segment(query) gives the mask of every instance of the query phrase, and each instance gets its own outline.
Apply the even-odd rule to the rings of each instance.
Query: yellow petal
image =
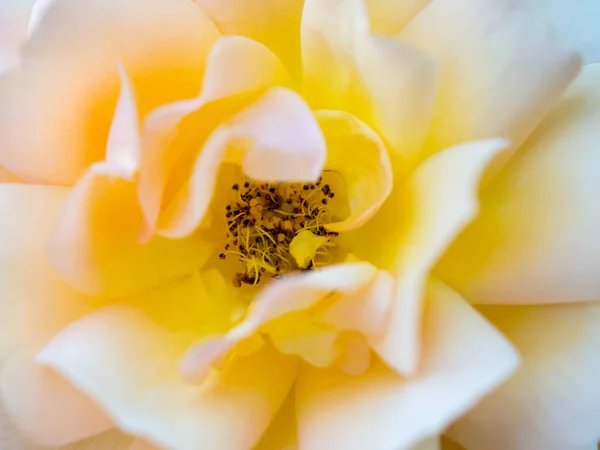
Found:
[[[600,266],[600,205],[598,198],[600,191],[600,134],[598,124],[600,120],[600,64],[584,67],[583,73],[554,108],[499,177],[482,194],[482,214],[464,233],[452,247],[436,269],[436,273],[474,303],[558,303],[596,300],[600,298],[600,278],[597,271]]]
[[[211,18],[225,35],[242,35],[262,43],[275,52],[284,62],[289,69],[299,75],[300,67],[300,48],[299,41],[300,27],[303,0],[255,0],[251,2],[244,0],[194,0]]]
[[[288,89],[276,87],[269,90],[259,100],[237,114],[228,122],[216,129],[210,137],[193,164],[191,177],[164,212],[159,223],[161,236],[180,237],[188,235],[198,227],[206,212],[213,196],[219,166],[226,160],[240,164],[245,174],[253,178],[268,181],[293,180],[310,181],[317,179],[324,165],[326,154],[325,140],[314,116],[302,98],[295,92]]]
[[[350,114],[338,111],[317,111],[316,116],[325,136],[327,147],[327,160],[325,164],[325,170],[333,172],[341,176],[349,201],[350,215],[342,221],[328,224],[327,229],[334,231],[343,232],[358,228],[366,222],[381,206],[390,194],[393,184],[393,178],[390,160],[385,147],[378,135],[366,125],[358,120]]]
[[[151,112],[145,120],[142,132],[143,149],[140,172],[139,193],[148,226],[153,229],[162,208],[166,207],[176,192],[164,192],[168,190],[175,191],[185,184],[195,157],[209,135],[217,126],[226,121],[235,113],[253,101],[266,89],[274,85],[286,85],[288,78],[286,72],[275,55],[262,45],[249,39],[236,36],[231,36],[217,40],[209,55],[200,95],[190,100],[180,100],[160,107]]]
[[[518,306],[492,305],[482,307],[481,311],[515,346],[522,356],[522,367],[506,383],[476,406],[451,428],[450,436],[466,448],[484,448],[492,450],[517,449],[548,449],[552,450],[596,448],[600,429],[600,425],[596,419],[600,413],[600,393],[597,380],[600,357],[598,350],[600,339],[600,302],[587,304]]]
[[[430,0],[407,0],[403,1],[389,0],[364,0],[368,11],[371,26],[374,32],[389,35],[396,35],[424,8],[432,1]]]
[[[118,91],[117,62],[125,67],[138,91],[141,116],[160,104],[195,95],[201,76],[208,51],[219,35],[218,30],[203,12],[188,0],[83,0],[54,2],[43,17],[22,51],[21,65],[0,79],[0,132],[2,136],[0,164],[26,179],[55,184],[72,184],[90,164],[103,158],[107,136]]]
[[[391,271],[396,281],[396,302],[390,312],[387,332],[375,346],[376,350],[390,366],[400,372],[409,373],[416,369],[419,355],[419,326],[422,307],[423,288],[430,270],[460,231],[476,215],[478,208],[477,192],[480,177],[490,160],[508,144],[500,138],[485,141],[471,142],[448,149],[424,161],[414,173],[397,189],[377,215],[362,228],[348,238],[346,244],[352,253]]]
[[[419,154],[432,119],[436,80],[435,66],[429,57],[393,39],[371,36],[368,24],[367,12],[360,0],[307,0],[305,4],[302,33],[305,93],[313,109],[336,109],[350,112],[380,133],[395,152],[401,166],[409,166]]]
[[[303,269],[310,267],[316,252],[324,243],[328,241],[328,238],[324,236],[320,236],[316,235],[309,230],[301,230],[292,240],[289,247],[290,253],[294,258],[298,266]]]
[[[169,332],[154,323],[137,309],[124,306],[110,306],[89,315],[69,327],[53,340],[38,357],[39,361],[56,369],[87,393],[107,410],[121,428],[161,447],[191,450],[202,448],[253,448],[284,400],[295,376],[297,365],[294,360],[285,358],[266,345],[251,357],[238,359],[228,370],[203,385],[187,384],[177,371],[178,360],[190,337]]]
[[[19,183],[23,181],[13,173],[4,168],[0,166],[0,183]]]
[[[496,159],[490,169],[490,175],[499,169],[533,129],[579,71],[581,63],[577,54],[562,47],[553,34],[526,2],[515,3],[508,1],[484,0],[437,0],[430,3],[400,33],[401,40],[434,57],[439,66],[439,87],[433,122],[426,147],[429,154],[462,142],[499,136],[510,140],[513,146]]]
[[[280,409],[256,447],[255,450],[298,450],[296,427],[295,408],[295,396],[293,391],[292,391]]]
[[[423,340],[425,344],[420,371],[409,379],[401,377],[380,363],[375,363],[364,375],[350,376],[334,369],[323,370],[305,366],[298,376],[296,392],[296,405],[299,448],[322,449],[408,448],[435,433],[439,433],[455,419],[467,411],[479,400],[511,375],[518,363],[518,357],[508,342],[459,296],[440,283],[431,283],[428,292],[428,304],[424,318]]]

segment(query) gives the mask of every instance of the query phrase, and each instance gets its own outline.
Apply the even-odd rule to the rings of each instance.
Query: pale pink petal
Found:
[[[390,449],[409,448],[433,434],[437,434],[507,378],[517,367],[518,357],[508,342],[458,295],[439,282],[429,285],[423,332],[424,348],[420,370],[409,379],[403,378],[380,363],[376,363],[362,376],[350,376],[333,369],[325,370],[304,366],[298,377],[296,395],[296,407],[300,448],[313,450],[328,449]]]
[[[162,216],[158,234],[170,237],[183,237],[194,231],[199,225],[207,210],[213,195],[219,165],[226,160],[240,163],[245,174],[252,178],[269,181],[293,180],[310,181],[317,179],[325,163],[326,151],[325,141],[316,119],[300,95],[288,89],[276,87],[271,89],[257,101],[234,116],[226,123],[215,130],[199,154],[193,168],[190,180],[179,192]]]
[[[21,44],[26,40],[27,29],[30,13],[36,0],[4,0],[0,5],[0,74],[4,71],[18,64],[19,58],[19,51]]]
[[[292,390],[284,403],[279,410],[277,414],[265,432],[255,450],[298,450],[295,411],[295,396]]]
[[[226,35],[242,35],[262,43],[275,52],[292,72],[300,72],[300,28],[303,0],[254,0],[250,2],[246,0],[192,0],[206,12],[217,25],[222,33]]]
[[[399,35],[402,40],[435,57],[439,65],[439,92],[436,98],[435,115],[427,144],[427,152],[431,153],[462,142],[499,136],[511,140],[513,150],[504,152],[501,157],[496,158],[490,170],[494,172],[501,167],[537,124],[577,74],[581,64],[578,55],[562,47],[551,31],[526,3],[509,0],[437,0],[432,2],[415,17]]]
[[[351,115],[345,112],[320,110],[315,113],[326,139],[327,151],[327,159],[325,163],[325,170],[334,172],[342,178],[349,201],[350,215],[341,221],[328,224],[327,228],[333,231],[343,232],[358,228],[374,215],[391,193],[393,185],[392,167],[385,145],[377,134],[365,124],[361,122]]]
[[[240,341],[253,335],[261,325],[289,313],[306,309],[314,305],[333,291],[347,293],[355,291],[366,285],[374,279],[377,274],[377,268],[366,263],[348,263],[329,266],[317,271],[289,275],[266,286],[258,295],[249,308],[246,316],[243,321],[224,335],[203,341],[190,348],[181,362],[181,370],[185,377],[194,380],[202,379],[206,374],[212,363],[231,349]]]
[[[151,112],[144,122],[143,133],[143,148],[140,172],[139,193],[145,216],[149,226],[154,227],[164,201],[165,189],[169,179],[178,175],[176,171],[182,160],[189,165],[193,165],[193,157],[213,130],[232,115],[251,102],[262,91],[274,85],[284,85],[288,82],[285,70],[274,54],[262,45],[249,39],[237,36],[231,36],[218,39],[209,55],[200,95],[190,100],[182,100],[162,106]],[[182,185],[186,181],[182,179],[178,183]],[[185,158],[190,151],[192,156]]]
[[[375,349],[388,364],[399,372],[410,373],[416,369],[419,356],[419,326],[422,307],[423,288],[430,270],[460,231],[476,216],[478,209],[477,191],[480,177],[491,160],[499,151],[507,146],[507,142],[500,138],[457,145],[427,159],[399,188],[386,203],[379,213],[348,241],[352,252],[358,256],[390,269],[396,280],[396,301],[390,312],[387,332],[379,341],[373,344]]]
[[[220,34],[208,17],[189,0],[73,0],[54,2],[45,13],[22,51],[21,65],[0,80],[0,133],[4,142],[0,151],[0,164],[27,180],[58,184],[72,184],[90,164],[103,158],[112,116],[118,93],[117,62],[126,69],[137,91],[141,116],[161,104],[195,95],[198,89],[208,51]]]
[[[348,111],[378,131],[390,145],[402,168],[413,162],[420,152],[433,116],[433,108],[436,91],[436,70],[433,61],[426,55],[406,46],[398,40],[372,35],[369,29],[367,13],[361,0],[307,0],[305,4],[302,31],[305,89],[308,101],[314,109],[336,109]]]
[[[365,0],[366,6],[368,11],[371,26],[374,32],[389,35],[396,35],[424,8],[433,0],[404,0],[400,1],[394,0]]]
[[[131,446],[129,450],[161,450],[160,447],[155,446],[146,441],[142,439],[136,439]]]
[[[482,194],[482,212],[479,218],[465,231],[436,268],[436,273],[464,295],[469,301],[479,303],[553,303],[591,301],[600,299],[600,201],[600,64],[584,67],[582,75],[550,113],[503,172]]]
[[[0,166],[0,183],[21,183],[22,181],[21,179],[11,172],[4,168]]]
[[[182,380],[177,369],[178,361],[191,336],[168,332],[151,321],[135,308],[115,305],[94,312],[69,327],[50,343],[38,357],[39,361],[55,368],[106,408],[121,428],[161,447],[183,449],[213,448],[226,449],[252,448],[257,442],[286,396],[296,373],[297,362],[277,354],[270,346],[264,346],[250,357],[237,359],[228,370],[215,376],[202,385],[189,384]]]
[[[534,449],[555,450],[595,448],[600,436],[600,391],[598,387],[598,373],[600,369],[600,302],[586,304],[518,306],[491,305],[480,308],[486,317],[512,341],[522,356],[523,362],[519,371],[505,384],[485,399],[452,427],[450,436],[468,449],[484,448],[489,450],[522,449]]]
[[[69,284],[84,293],[109,297],[120,297],[133,294],[159,286],[164,281],[188,274],[201,267],[214,251],[214,244],[199,235],[183,240],[167,240],[157,236],[144,245],[138,243],[138,236],[144,219],[137,198],[136,184],[127,180],[129,175],[127,168],[108,162],[94,164],[71,193],[51,241],[50,255],[53,266]]]
[[[0,262],[0,328],[2,332],[0,343],[0,395],[12,420],[33,439],[48,445],[58,445],[88,436],[113,426],[106,416],[81,393],[55,373],[34,364],[34,356],[59,330],[91,310],[87,300],[64,284],[49,266],[46,255],[46,244],[55,221],[69,193],[68,188],[34,186],[21,184],[2,184],[0,188]]]

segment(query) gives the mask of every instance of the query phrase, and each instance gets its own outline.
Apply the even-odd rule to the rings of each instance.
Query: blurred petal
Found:
[[[190,100],[182,100],[159,107],[150,113],[144,122],[143,133],[143,150],[140,172],[139,193],[145,216],[150,228],[154,228],[163,204],[171,199],[165,198],[165,191],[170,180],[174,178],[179,187],[185,183],[185,176],[189,176],[189,168],[193,163],[193,158],[214,129],[256,98],[264,90],[274,85],[285,85],[287,80],[285,70],[275,55],[262,45],[249,39],[236,36],[220,38],[215,44],[209,55],[201,93],[197,97]]]
[[[330,170],[340,175],[343,179],[350,203],[350,215],[342,221],[328,224],[327,228],[332,231],[342,232],[357,228],[369,219],[380,208],[391,192],[393,184],[393,178],[391,164],[385,147],[379,136],[366,125],[349,114],[338,111],[317,111],[316,116],[325,136],[327,148],[327,159],[325,165],[325,170]]]
[[[533,129],[577,74],[580,67],[579,56],[562,47],[545,24],[541,23],[535,12],[528,9],[526,2],[520,3],[509,0],[435,0],[423,9],[400,34],[402,40],[435,57],[440,66],[439,93],[436,99],[435,115],[426,150],[431,153],[461,142],[499,136],[510,140],[513,146],[511,151],[506,151],[495,160],[492,172],[500,168]]]
[[[430,270],[463,227],[477,214],[478,206],[477,192],[480,177],[491,159],[508,144],[500,138],[457,145],[427,159],[392,195],[377,215],[362,228],[347,238],[347,244],[354,254],[381,267],[389,268],[395,277],[397,286],[396,301],[390,312],[388,330],[379,342],[375,344],[375,349],[385,361],[399,372],[408,373],[415,371],[419,355],[419,327],[422,305],[422,293]]]
[[[293,312],[304,310],[314,305],[333,291],[344,294],[355,291],[365,286],[374,279],[377,274],[377,268],[366,263],[348,263],[328,266],[318,271],[312,271],[288,275],[274,283],[269,284],[259,293],[254,301],[250,306],[244,320],[224,335],[201,341],[189,349],[181,363],[181,369],[184,376],[192,380],[199,380],[206,376],[207,371],[213,362],[228,352],[241,341],[253,335],[263,324]]]
[[[288,89],[275,87],[271,89],[256,102],[240,112],[228,122],[221,126],[211,135],[194,164],[189,182],[180,190],[161,218],[160,235],[174,237],[186,236],[198,227],[207,210],[213,195],[219,165],[226,160],[234,162],[239,162],[245,174],[256,179],[268,181],[294,180],[311,181],[318,178],[325,162],[326,154],[325,140],[314,116],[302,98],[295,92]]]
[[[35,440],[48,445],[60,445],[104,430],[112,426],[111,421],[81,393],[52,371],[34,364],[35,353],[41,348],[60,330],[89,311],[90,307],[85,299],[63,283],[50,268],[46,256],[46,243],[56,219],[69,193],[67,188],[34,186],[19,184],[0,185],[0,258],[0,328],[2,332],[0,343],[0,396],[5,404],[7,411],[18,427]]]
[[[4,71],[18,64],[20,46],[26,37],[29,18],[35,0],[4,0],[0,5],[0,74]]]
[[[481,402],[452,428],[450,436],[466,448],[483,448],[493,450],[516,449],[574,450],[595,448],[600,436],[600,424],[597,419],[600,414],[600,392],[598,388],[597,374],[600,369],[600,302],[587,304],[518,306],[493,305],[481,307],[482,312],[514,343],[522,356],[523,362],[519,371],[501,387]]]
[[[441,450],[440,440],[441,439],[437,436],[429,438],[428,438],[423,441],[415,446],[410,449],[412,450]]]
[[[288,396],[262,437],[259,443],[254,450],[298,450],[295,410],[295,396],[293,390]]]
[[[153,323],[137,309],[123,306],[110,306],[89,315],[67,328],[39,355],[39,361],[57,369],[105,407],[125,431],[138,435],[159,446],[182,449],[213,448],[231,449],[250,448],[255,445],[286,396],[296,373],[296,362],[281,356],[267,345],[250,357],[238,359],[228,370],[202,385],[188,384],[182,380],[177,370],[178,360],[191,336],[171,333]]]
[[[369,15],[370,22],[373,32],[388,35],[396,35],[424,8],[433,0],[405,0],[401,1],[393,0],[365,0],[366,5]]]
[[[14,174],[6,169],[0,166],[0,183],[18,183],[22,182],[22,180]]]
[[[397,40],[369,35],[367,12],[360,0],[306,0],[305,4],[302,33],[306,98],[314,109],[336,109],[348,111],[375,129],[392,148],[402,164],[412,163],[419,154],[426,137],[433,113],[433,107],[436,90],[436,71],[433,61],[426,55],[406,46]]]
[[[251,2],[244,0],[194,0],[211,18],[217,25],[222,33],[226,35],[242,35],[262,43],[276,53],[293,73],[298,73],[300,69],[300,28],[303,0],[255,0]]]
[[[482,194],[482,214],[464,233],[441,261],[435,272],[474,303],[558,303],[596,300],[600,298],[600,279],[598,272],[600,261],[600,127],[600,64],[585,67],[583,73],[528,140],[515,159]]]
[[[404,379],[380,363],[372,365],[368,372],[360,376],[348,376],[339,371],[318,369],[304,365],[297,382],[296,407],[300,447],[317,450],[338,448],[362,450],[366,448],[381,449],[409,448],[427,437],[440,432],[453,420],[462,414],[509,376],[517,366],[518,358],[510,344],[455,293],[438,282],[430,284],[428,291],[428,304],[424,319],[424,351],[419,372],[409,379]]]
[[[126,68],[137,90],[141,115],[161,104],[195,95],[199,86],[206,56],[219,33],[208,17],[188,0],[59,0],[51,4],[22,51],[21,65],[0,80],[0,131],[3,141],[0,151],[0,164],[27,180],[56,184],[72,184],[92,162],[102,159],[118,90],[117,62]]]
[[[142,439],[136,439],[133,443],[129,450],[161,450],[160,447],[155,446]]]

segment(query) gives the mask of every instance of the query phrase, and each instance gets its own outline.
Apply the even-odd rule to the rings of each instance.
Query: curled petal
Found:
[[[285,88],[272,88],[260,99],[236,115],[227,123],[218,128],[210,137],[195,162],[189,182],[180,190],[161,218],[159,233],[164,236],[175,237],[186,236],[197,228],[205,214],[212,199],[219,167],[225,160],[240,163],[245,174],[253,178],[269,181],[294,180],[304,180],[311,181],[317,179],[324,165],[326,154],[325,141],[314,116],[304,101],[297,93]]]
[[[141,116],[161,104],[195,95],[199,85],[208,51],[220,34],[208,17],[189,0],[83,0],[53,2],[46,11],[22,50],[21,64],[0,79],[0,133],[4,142],[0,151],[0,164],[27,180],[55,184],[73,184],[92,163],[103,159],[108,134],[118,93],[118,72],[115,68],[118,62],[126,69],[137,89]]]
[[[439,88],[433,121],[426,147],[429,154],[462,142],[500,136],[510,140],[513,146],[498,156],[489,170],[488,177],[501,167],[524,140],[577,74],[581,65],[578,55],[562,47],[550,29],[527,3],[508,0],[436,0],[428,4],[400,33],[400,39],[433,56],[439,66]]]
[[[35,0],[5,0],[0,5],[0,74],[4,71],[18,64],[19,58],[19,49],[26,37],[29,19]]]
[[[441,261],[435,272],[471,301],[477,303],[553,303],[591,301],[600,299],[600,278],[597,271],[600,266],[600,140],[600,64],[586,66],[579,78],[526,142],[515,158],[506,168],[482,193],[482,213],[465,231]]]
[[[431,435],[439,433],[455,419],[468,410],[479,400],[511,375],[518,363],[518,356],[506,339],[461,298],[441,283],[433,282],[428,289],[428,302],[424,318],[423,338],[426,343],[419,372],[407,379],[391,371],[380,362],[374,364],[364,375],[350,376],[334,369],[325,370],[304,366],[298,377],[296,392],[296,407],[299,447],[317,450],[339,448],[360,450],[366,448],[388,449],[409,448]]]
[[[518,306],[494,305],[479,308],[485,315],[515,346],[522,356],[522,365],[515,375],[496,391],[484,399],[451,428],[450,436],[466,448],[484,447],[491,450],[516,449],[545,449],[552,450],[596,448],[600,431],[600,426],[596,419],[600,413],[600,393],[598,389],[597,378],[600,362],[598,347],[600,340],[600,304],[596,302],[587,304]]]
[[[326,227],[332,231],[343,232],[358,228],[368,220],[381,206],[392,191],[393,179],[391,164],[385,146],[379,137],[366,125],[347,113],[336,111],[317,111],[316,115],[325,136],[327,147],[327,159],[325,165],[325,170],[330,170],[340,175],[343,179],[349,200],[350,215],[342,221],[329,224]]]
[[[203,387],[184,382],[177,370],[177,362],[189,340],[189,336],[169,332],[155,324],[136,308],[116,305],[98,310],[70,326],[55,338],[38,357],[39,361],[56,369],[103,406],[123,429],[161,447],[182,449],[213,448],[228,449],[253,448],[286,396],[296,373],[297,363],[278,354],[267,345],[250,357],[237,360],[228,370],[215,376]]]

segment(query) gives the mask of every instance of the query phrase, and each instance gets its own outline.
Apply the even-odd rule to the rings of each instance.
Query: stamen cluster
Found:
[[[236,199],[225,207],[226,225],[226,243],[224,251],[218,257],[224,261],[228,256],[234,256],[244,265],[244,269],[236,274],[232,283],[238,288],[243,284],[257,285],[263,276],[272,278],[293,270],[305,270],[314,268],[328,263],[330,256],[326,250],[334,246],[331,239],[337,236],[337,232],[330,232],[323,226],[331,221],[328,203],[335,195],[329,184],[323,184],[321,178],[315,183],[258,183],[247,179],[242,185],[234,184],[232,188]],[[293,238],[302,230],[308,230],[316,235],[326,237],[324,243],[316,252],[308,267],[299,268],[289,251]]]

